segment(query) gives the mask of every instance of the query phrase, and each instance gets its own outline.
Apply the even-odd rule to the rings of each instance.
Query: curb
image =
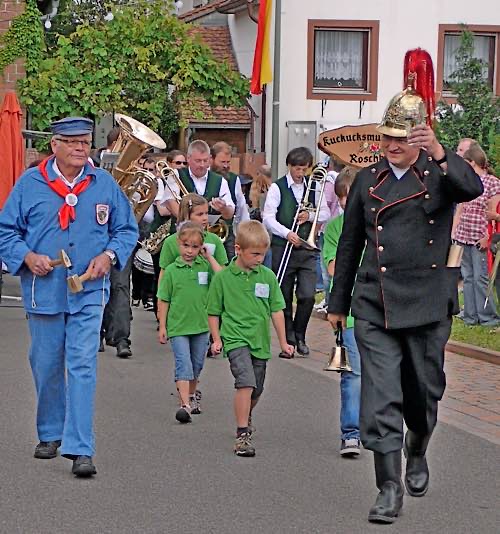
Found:
[[[497,365],[500,365],[500,352],[459,342],[451,340],[450,339],[446,345],[445,350],[466,357],[483,361]],[[325,321],[326,321],[326,314],[312,310],[312,317]]]
[[[451,340],[446,344],[446,350],[460,355],[494,364],[500,365],[500,352],[459,342]]]

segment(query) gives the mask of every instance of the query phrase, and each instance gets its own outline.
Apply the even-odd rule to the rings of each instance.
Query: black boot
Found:
[[[398,515],[403,503],[403,486],[401,480],[401,451],[395,451],[385,454],[374,452],[374,458],[376,478],[376,484],[380,492],[373,507],[369,511],[368,519],[370,522],[383,523],[393,523]]]
[[[417,497],[421,497],[425,495],[428,489],[429,481],[429,472],[425,454],[431,435],[421,435],[408,430],[405,437],[404,449],[404,453],[407,460],[406,468],[406,472],[404,480],[407,491],[411,496]]]

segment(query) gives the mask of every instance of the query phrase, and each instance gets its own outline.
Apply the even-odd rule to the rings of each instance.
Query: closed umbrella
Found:
[[[24,170],[24,145],[21,130],[22,111],[16,96],[15,92],[9,92],[5,95],[3,103],[0,109],[0,209],[2,209],[5,202],[16,181]]]

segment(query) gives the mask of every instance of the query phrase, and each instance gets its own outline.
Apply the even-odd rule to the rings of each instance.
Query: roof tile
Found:
[[[250,112],[246,106],[238,108],[233,106],[224,107],[220,106],[211,107],[203,97],[197,97],[195,100],[196,104],[195,109],[203,114],[204,119],[199,119],[192,113],[188,113],[186,118],[189,122],[206,123],[231,124],[245,125],[250,127]],[[218,60],[226,60],[233,70],[238,71],[237,63],[233,51],[230,32],[227,26],[214,27],[196,26],[191,27],[189,31],[199,36],[202,41],[212,50],[214,57]]]

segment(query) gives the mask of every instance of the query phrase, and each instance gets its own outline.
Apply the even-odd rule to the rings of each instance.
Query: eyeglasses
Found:
[[[71,148],[75,148],[81,145],[83,148],[87,148],[91,146],[91,142],[88,140],[80,140],[68,139],[56,138],[54,139],[65,144],[69,147]]]
[[[186,165],[189,164],[185,161],[173,161],[174,164],[179,165]]]

